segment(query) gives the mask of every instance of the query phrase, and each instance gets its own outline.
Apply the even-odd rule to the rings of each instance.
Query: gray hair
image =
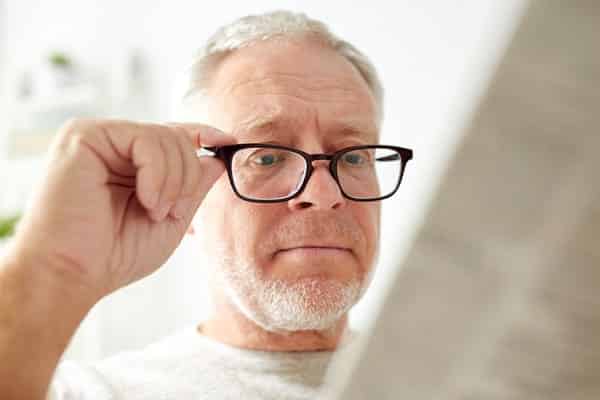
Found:
[[[214,33],[200,50],[194,59],[189,72],[190,78],[185,91],[184,103],[189,102],[194,99],[196,105],[198,100],[203,101],[212,75],[221,60],[230,53],[236,50],[258,42],[268,40],[275,37],[311,34],[322,40],[346,59],[358,70],[370,89],[376,101],[378,123],[381,123],[383,116],[383,88],[375,68],[368,58],[354,46],[334,35],[324,23],[310,18],[302,13],[294,13],[287,11],[275,11],[266,14],[246,16],[220,28]]]

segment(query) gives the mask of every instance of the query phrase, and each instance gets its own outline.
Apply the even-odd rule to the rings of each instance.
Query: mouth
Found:
[[[278,250],[276,254],[301,256],[312,257],[334,256],[338,256],[346,254],[351,254],[351,249],[345,247],[333,246],[316,246],[308,245],[306,246],[299,246],[288,248]]]

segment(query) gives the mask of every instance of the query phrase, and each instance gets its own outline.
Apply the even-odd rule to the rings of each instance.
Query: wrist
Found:
[[[0,340],[0,393],[11,398],[42,398],[42,394],[48,387],[52,374],[75,332],[95,302],[94,298],[80,285],[69,283],[70,279],[63,279],[48,270],[44,264],[43,260],[25,252],[15,251],[13,246],[0,260]]]
[[[24,285],[31,288],[33,293],[43,293],[49,300],[66,301],[73,307],[87,311],[102,298],[99,290],[90,286],[86,281],[84,272],[78,267],[65,260],[47,256],[43,251],[37,251],[23,247],[18,242],[14,241],[9,246],[0,263],[0,268],[23,278]]]

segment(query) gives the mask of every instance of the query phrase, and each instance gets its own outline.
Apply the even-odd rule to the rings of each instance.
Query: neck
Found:
[[[325,331],[307,330],[288,332],[278,332],[268,331],[250,320],[228,301],[215,301],[215,313],[198,327],[200,333],[212,339],[232,346],[254,350],[271,351],[332,351],[336,349],[341,340],[347,325],[347,315],[343,316],[333,327]]]

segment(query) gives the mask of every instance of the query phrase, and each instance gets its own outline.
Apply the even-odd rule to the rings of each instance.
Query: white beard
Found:
[[[214,257],[212,276],[219,287],[244,316],[266,330],[275,332],[284,331],[317,330],[322,331],[332,328],[364,294],[370,280],[370,276],[362,283],[359,278],[343,283],[333,279],[309,277],[290,282],[280,279],[266,280],[261,276],[259,267],[233,260],[229,257],[224,257],[224,252],[216,252],[212,248],[213,256],[220,253],[219,257]]]

